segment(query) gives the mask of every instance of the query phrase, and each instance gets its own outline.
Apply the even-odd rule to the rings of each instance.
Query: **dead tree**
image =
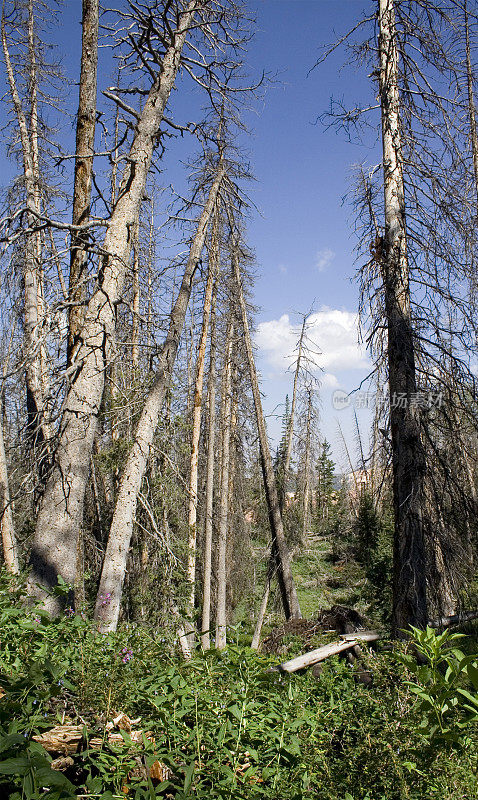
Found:
[[[168,388],[189,302],[194,275],[201,257],[209,224],[224,175],[224,165],[220,160],[201,215],[199,219],[178,295],[171,314],[168,333],[161,350],[158,370],[152,387],[147,397],[138,422],[133,443],[124,468],[120,484],[104,559],[95,612],[95,618],[101,631],[115,630],[118,622],[128,551],[133,531],[137,501],[145,472],[165,395]],[[111,599],[107,605],[103,605],[102,598],[108,595]]]
[[[285,537],[274,470],[267,436],[251,339],[245,299],[242,284],[239,256],[240,251],[236,228],[230,211],[228,210],[231,229],[231,254],[240,309],[249,373],[255,408],[257,427],[259,436],[262,471],[272,537],[272,545],[277,555],[277,572],[284,612],[287,619],[301,617],[301,612],[291,568],[289,552]]]
[[[417,408],[411,405],[411,397],[417,390],[413,325],[410,309],[410,300],[400,122],[400,106],[398,80],[398,55],[395,22],[394,0],[379,0],[379,20],[380,96],[382,127],[385,229],[381,249],[381,262],[388,334],[388,351],[389,389],[391,401],[390,415],[393,467],[393,488],[395,523],[394,550],[393,621],[396,633],[409,625],[425,627],[427,619],[424,519],[424,492],[425,460]],[[396,402],[393,398],[405,398],[405,402]]]
[[[197,533],[198,479],[199,446],[201,425],[203,388],[206,347],[212,308],[213,288],[216,282],[217,272],[217,264],[216,257],[218,245],[218,209],[216,205],[211,234],[211,242],[210,253],[214,257],[208,261],[208,271],[203,306],[203,315],[199,342],[196,357],[196,372],[193,401],[191,447],[189,483],[188,534],[188,549],[187,580],[189,587],[187,610],[190,626],[193,617],[195,602]],[[194,627],[187,630],[191,648],[194,638]]]
[[[229,483],[231,463],[231,441],[232,419],[232,369],[235,326],[234,311],[230,302],[229,307],[223,369],[223,376],[221,396],[221,464],[219,494],[218,540],[217,549],[217,590],[216,613],[216,633],[215,644],[217,649],[225,649],[227,638],[227,609],[226,605],[227,591],[227,544],[230,507],[230,500]]]
[[[42,600],[51,612],[59,611],[58,599],[45,596],[43,589],[56,584],[58,574],[72,587],[75,581],[77,540],[83,517],[85,489],[89,476],[90,459],[105,382],[105,371],[110,361],[110,348],[115,326],[115,308],[123,289],[132,243],[131,233],[138,220],[152,159],[164,113],[180,64],[182,51],[200,4],[192,0],[184,10],[178,11],[176,27],[172,28],[168,19],[166,27],[164,54],[155,72],[150,66],[152,82],[140,114],[136,115],[135,131],[119,188],[117,199],[109,220],[102,248],[103,256],[99,282],[87,305],[79,345],[76,351],[64,404],[54,465],[41,504],[32,547],[30,589],[31,594]]]
[[[71,237],[71,248],[69,286],[68,360],[71,364],[73,351],[77,343],[84,322],[89,235],[88,231],[80,228],[90,221],[90,212],[94,149],[96,113],[98,48],[99,0],[82,0],[82,49],[79,88],[79,103],[77,117],[72,220],[74,228]]]
[[[211,310],[209,364],[208,383],[208,408],[207,441],[206,486],[204,532],[204,555],[202,601],[201,643],[202,649],[210,649],[211,608],[212,547],[213,529],[214,474],[215,470],[216,421],[216,339],[217,335],[216,322],[217,278],[213,290]],[[217,242],[211,242],[209,258],[217,259],[218,253],[212,248],[217,246]]]

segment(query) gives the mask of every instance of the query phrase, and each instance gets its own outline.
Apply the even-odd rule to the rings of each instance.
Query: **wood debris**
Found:
[[[47,752],[52,753],[58,753],[66,756],[77,752],[80,742],[83,737],[84,725],[79,725],[66,724],[57,726],[39,735],[33,736],[32,739],[42,745]]]

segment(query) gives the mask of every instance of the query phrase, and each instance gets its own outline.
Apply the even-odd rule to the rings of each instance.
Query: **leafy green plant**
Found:
[[[462,634],[445,631],[439,634],[429,627],[423,630],[412,627],[412,649],[416,652],[400,655],[400,660],[416,678],[406,682],[417,699],[415,711],[420,718],[419,733],[432,744],[441,743],[463,745],[467,744],[469,727],[478,720],[478,656],[466,654],[456,646],[458,641],[465,638]],[[417,661],[416,653],[423,657]]]

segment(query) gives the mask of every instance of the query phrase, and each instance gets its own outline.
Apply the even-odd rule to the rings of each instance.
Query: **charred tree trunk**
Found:
[[[302,356],[302,351],[307,319],[307,315],[304,315],[299,339],[297,360],[294,375],[292,401],[287,431],[286,450],[282,469],[283,473],[279,493],[279,504],[281,516],[283,517],[287,494],[287,484],[289,473],[293,441],[295,414],[299,378]],[[267,571],[266,582],[259,610],[255,628],[251,645],[252,649],[259,649],[262,628],[266,613],[270,592],[271,582],[276,569],[277,559],[277,552],[273,545],[272,547]]]

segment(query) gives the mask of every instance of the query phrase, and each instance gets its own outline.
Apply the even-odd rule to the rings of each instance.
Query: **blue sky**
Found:
[[[325,129],[317,119],[328,107],[332,95],[346,103],[373,102],[373,91],[364,67],[362,73],[344,65],[344,50],[337,50],[326,62],[310,72],[322,48],[355,24],[364,10],[374,8],[371,0],[247,0],[249,8],[257,16],[256,33],[248,51],[249,72],[257,77],[263,70],[276,78],[247,120],[252,135],[245,142],[255,179],[248,192],[259,210],[249,219],[248,238],[257,258],[254,302],[258,306],[256,343],[269,431],[276,442],[280,425],[272,414],[281,412],[285,394],[291,391],[290,354],[295,343],[298,314],[315,307],[311,337],[323,354],[318,360],[323,367],[322,411],[321,432],[331,442],[339,470],[349,468],[342,457],[336,421],[341,422],[348,441],[352,439],[352,409],[337,412],[332,408],[331,391],[338,387],[353,390],[370,370],[366,354],[358,348],[356,320],[358,289],[353,279],[356,267],[353,211],[344,197],[352,188],[354,163],[379,163],[381,154],[372,130],[365,145],[351,144],[343,134]],[[51,29],[51,41],[57,42],[64,72],[73,83],[78,78],[81,37],[81,0],[67,0],[59,16],[60,30]],[[180,187],[185,175],[178,168],[178,160],[188,157],[184,140],[174,143],[164,157],[164,177]],[[204,98],[180,91],[173,98],[174,108],[183,119],[194,114],[194,103],[202,103]],[[113,82],[114,69],[107,50],[101,50],[99,77],[101,89]],[[73,113],[77,106],[77,88],[72,84],[66,91],[65,102]],[[370,415],[361,409],[357,412],[367,438]],[[73,150],[73,126],[63,132],[65,147],[70,136]]]
[[[322,47],[347,31],[372,4],[354,0],[268,0],[250,5],[257,11],[257,33],[251,45],[251,64],[277,74],[279,84],[269,89],[258,115],[249,117],[252,129],[251,160],[257,181],[250,194],[262,214],[254,216],[249,225],[249,240],[257,255],[258,268],[254,300],[260,308],[256,341],[259,347],[259,366],[262,372],[265,410],[270,415],[291,388],[292,376],[286,370],[290,351],[296,340],[297,312],[307,312],[313,303],[317,312],[310,335],[324,354],[317,360],[323,366],[321,398],[322,413],[321,432],[331,443],[339,470],[348,469],[336,423],[340,422],[349,445],[353,452],[353,409],[334,411],[331,400],[332,389],[340,387],[350,392],[371,370],[365,353],[357,347],[356,315],[358,304],[358,288],[353,278],[356,268],[354,223],[352,205],[343,199],[353,188],[353,165],[362,162],[375,164],[381,160],[377,141],[372,130],[364,147],[349,142],[343,134],[324,127],[316,118],[328,109],[332,95],[349,103],[374,101],[373,91],[366,73],[344,66],[345,52],[340,49],[310,73]],[[370,413],[357,408],[357,415],[367,442]],[[269,430],[277,438],[279,422],[269,416]]]

